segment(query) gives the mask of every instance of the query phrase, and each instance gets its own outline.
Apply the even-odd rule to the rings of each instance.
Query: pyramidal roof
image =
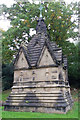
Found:
[[[26,60],[28,61],[29,67],[38,67],[38,62],[41,55],[42,51],[44,47],[45,46],[46,46],[48,50],[51,55],[52,58],[58,66],[59,64],[64,63],[64,68],[68,67],[67,66],[67,60],[65,56],[64,58],[62,54],[62,50],[60,47],[59,49],[55,42],[51,42],[49,39],[47,32],[47,28],[44,22],[43,18],[39,18],[38,23],[36,29],[36,33],[32,39],[31,39],[26,48],[25,49],[24,45],[21,46],[14,62],[15,65],[15,63],[18,59],[20,50],[22,49],[24,53]]]
[[[40,17],[38,21],[38,23],[36,29],[37,34],[38,33],[42,33],[47,34],[47,28],[42,17]]]

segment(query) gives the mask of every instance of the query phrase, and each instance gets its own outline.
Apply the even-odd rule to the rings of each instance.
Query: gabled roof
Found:
[[[37,64],[39,60],[41,54],[44,47],[45,46],[46,46],[51,55],[52,59],[56,62],[57,65],[62,63],[63,61],[65,65],[66,64],[65,62],[65,58],[62,59],[63,55],[62,54],[62,50],[60,47],[59,49],[55,42],[51,42],[49,39],[49,37],[47,33],[47,28],[45,24],[43,19],[41,18],[39,18],[37,27],[36,28],[37,33],[36,33],[32,39],[31,39],[26,48],[26,50],[24,46],[20,48],[15,60],[16,61],[18,59],[20,50],[22,48],[23,51],[27,61],[29,65],[29,67],[35,67],[39,64]]]
[[[58,48],[56,44],[54,42],[50,42],[48,36],[47,36],[43,33],[37,33],[32,39],[29,43],[27,49],[29,57],[29,60],[31,64],[31,66],[36,66],[42,51],[45,45],[47,47],[51,55],[51,56],[56,63],[58,64],[60,60],[61,62],[62,60],[62,52],[61,48]]]
[[[17,54],[15,59],[13,63],[15,66],[15,64],[18,60],[19,58],[19,54],[21,50],[22,50],[27,61],[30,68],[31,65],[29,61],[28,55],[27,52],[24,47],[21,46],[19,49],[18,54]]]

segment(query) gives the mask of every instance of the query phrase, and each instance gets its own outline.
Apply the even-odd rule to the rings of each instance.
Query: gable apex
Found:
[[[48,40],[46,41],[45,42],[41,52],[38,60],[36,64],[36,66],[40,66],[40,63],[44,65],[53,65],[57,65],[57,61],[55,56],[53,52],[53,50],[50,45],[49,41]],[[44,62],[45,62],[45,63],[44,64]],[[46,63],[47,63],[48,64],[46,64]]]
[[[28,65],[29,68],[31,66],[29,60],[27,52],[24,48],[24,47],[21,46],[18,52],[18,54],[17,54],[15,59],[14,60],[13,64],[15,65],[18,61],[21,54],[23,54],[21,55],[25,57],[24,58],[26,61]]]
[[[49,56],[52,60],[51,59],[52,63],[51,64],[55,63],[57,66],[59,64],[54,53],[52,46],[50,44],[49,40],[46,40],[43,47],[41,52],[40,55],[39,60],[38,58],[37,66],[38,66],[43,55],[44,54],[46,54],[44,52],[46,48],[47,50],[47,54],[48,52]]]

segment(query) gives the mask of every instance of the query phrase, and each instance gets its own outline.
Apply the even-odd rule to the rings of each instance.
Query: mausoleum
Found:
[[[47,28],[42,17],[41,16],[38,20],[38,23],[36,29],[36,33],[33,37],[28,44],[24,43],[22,43],[20,47],[17,55],[14,62],[14,80],[12,89],[11,93],[6,101],[4,110],[15,111],[37,112],[54,113],[65,113],[72,108],[73,101],[72,100],[68,78],[68,71],[67,60],[66,56],[63,55],[61,47],[60,49],[55,42],[51,42],[47,33]]]

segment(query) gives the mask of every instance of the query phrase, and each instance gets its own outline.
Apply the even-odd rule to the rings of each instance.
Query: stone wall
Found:
[[[31,81],[51,81],[55,80],[53,81],[58,80],[58,78],[59,72],[57,67],[53,68],[52,67],[50,68],[44,68],[34,69],[24,70],[20,70],[14,71],[14,82],[19,81],[28,81],[26,82]]]

